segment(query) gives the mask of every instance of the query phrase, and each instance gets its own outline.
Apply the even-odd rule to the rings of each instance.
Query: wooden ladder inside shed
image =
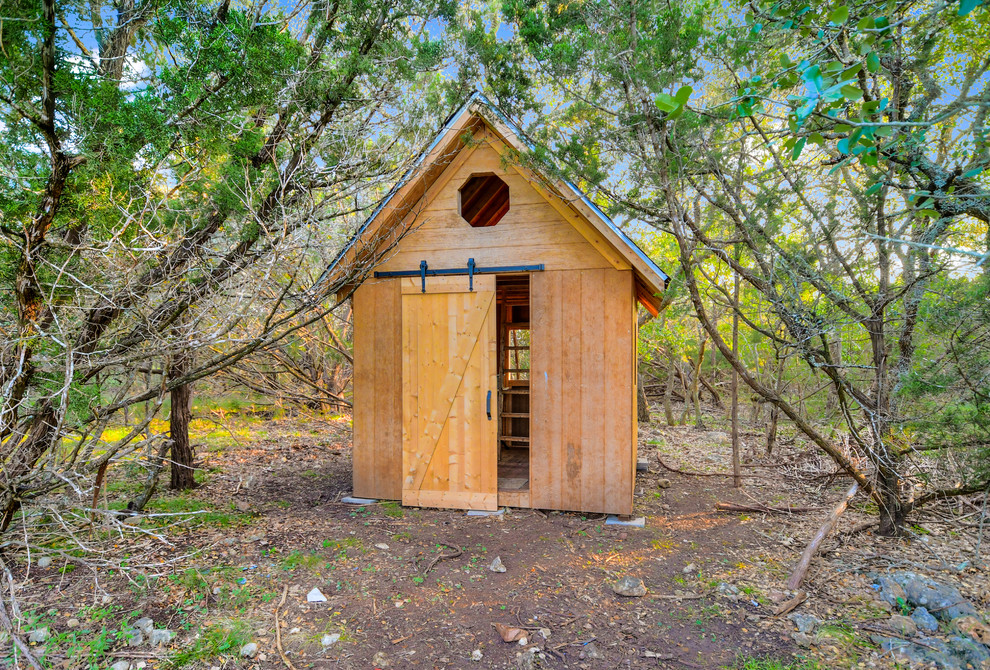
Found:
[[[497,287],[499,337],[499,392],[498,413],[499,489],[506,491],[523,491],[529,489],[530,407],[530,335],[529,312],[529,275],[513,275],[498,278]]]

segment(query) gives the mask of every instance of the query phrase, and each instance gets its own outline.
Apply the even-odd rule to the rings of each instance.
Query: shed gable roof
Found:
[[[321,277],[322,281],[340,271],[342,264],[349,260],[363,262],[379,259],[398,242],[414,221],[417,203],[432,196],[431,188],[443,172],[454,163],[467,145],[466,140],[483,130],[487,132],[491,146],[526,153],[532,149],[523,142],[517,128],[482,95],[476,92],[447,121],[431,143],[421,154],[399,182],[359,228]],[[555,208],[570,215],[564,217],[587,238],[605,258],[619,257],[630,265],[636,274],[637,299],[655,316],[662,301],[657,297],[665,289],[669,276],[578,188],[568,181],[551,179],[524,166],[513,166],[531,178],[533,187]]]

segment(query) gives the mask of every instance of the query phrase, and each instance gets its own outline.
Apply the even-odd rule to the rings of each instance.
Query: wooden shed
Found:
[[[483,97],[476,93],[445,125],[402,182],[363,225],[330,269],[374,262],[375,272],[353,289],[354,359],[353,404],[353,495],[398,501],[413,506],[491,510],[504,506],[627,514],[632,513],[637,447],[636,376],[637,302],[655,315],[668,277],[585,196],[569,183],[548,178],[520,164],[518,157],[528,151],[512,125]]]

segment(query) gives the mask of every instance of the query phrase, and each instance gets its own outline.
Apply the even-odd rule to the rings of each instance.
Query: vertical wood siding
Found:
[[[531,276],[532,379],[531,398],[531,506],[539,508],[626,514],[632,513],[636,450],[635,375],[635,340],[633,272],[610,269],[584,269],[537,272]]]
[[[401,499],[402,429],[401,293],[399,280],[369,280],[356,290],[353,297],[354,350],[353,406],[353,491],[356,496],[380,499]]]

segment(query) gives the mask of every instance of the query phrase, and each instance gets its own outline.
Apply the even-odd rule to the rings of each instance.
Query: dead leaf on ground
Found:
[[[503,641],[508,643],[515,642],[527,635],[526,631],[516,627],[501,623],[494,623],[493,625],[503,640]]]

